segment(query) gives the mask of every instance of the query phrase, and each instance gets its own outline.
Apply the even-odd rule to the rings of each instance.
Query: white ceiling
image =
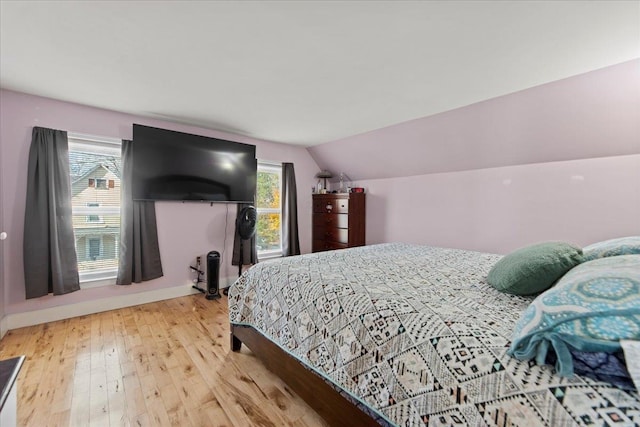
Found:
[[[230,2],[182,1],[31,1],[2,1],[0,12],[0,87],[145,116],[221,130],[266,140],[311,146],[429,115],[640,57],[640,1],[447,1],[413,2],[357,1],[345,2],[297,1]]]

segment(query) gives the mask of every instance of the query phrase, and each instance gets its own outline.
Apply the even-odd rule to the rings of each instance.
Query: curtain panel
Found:
[[[37,298],[51,293],[58,295],[69,293],[80,289],[72,219],[70,170],[69,165],[67,132],[39,127],[33,127],[28,163],[23,250],[23,256],[26,298]]]
[[[132,195],[133,158],[132,154],[133,144],[131,140],[123,140],[121,152],[122,164],[121,193],[121,233],[118,272],[116,284],[121,285],[129,285],[133,282],[137,283],[158,278],[163,276],[157,233],[155,202],[151,201],[134,201]]]
[[[283,256],[300,255],[300,248],[298,230],[297,199],[297,193],[294,166],[294,163],[282,163],[282,240]]]

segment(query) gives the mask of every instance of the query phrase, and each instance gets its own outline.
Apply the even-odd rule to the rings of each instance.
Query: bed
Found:
[[[552,367],[514,359],[507,354],[512,332],[520,315],[533,299],[499,292],[486,283],[487,273],[501,257],[495,254],[403,244],[382,244],[292,257],[259,263],[244,273],[229,290],[229,310],[232,348],[237,351],[243,342],[333,425],[372,425],[407,426],[430,425],[638,425],[640,421],[640,399],[637,391],[579,376],[559,377]]]

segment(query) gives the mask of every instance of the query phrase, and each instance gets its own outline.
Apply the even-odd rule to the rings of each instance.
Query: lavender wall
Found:
[[[96,135],[130,138],[132,122],[256,144],[259,159],[295,162],[298,185],[300,233],[303,252],[310,252],[311,202],[308,192],[318,167],[347,172],[358,184],[367,188],[367,243],[403,241],[503,253],[538,240],[565,239],[583,245],[607,238],[640,233],[640,59],[436,115],[307,149],[233,136],[224,133],[113,112],[7,91],[0,91],[0,222],[10,234],[5,243],[0,276],[0,321],[3,315],[125,294],[186,284],[189,276],[187,266],[195,256],[213,249],[225,252],[221,275],[232,277],[236,270],[230,266],[234,209],[222,205],[159,203],[157,208],[160,244],[165,271],[164,278],[128,287],[107,286],[61,296],[25,301],[22,267],[22,237],[26,168],[31,128],[37,125]],[[224,222],[228,222],[227,241],[224,245]]]
[[[320,167],[347,173],[360,186],[367,187],[367,243],[402,241],[503,253],[542,240],[568,240],[583,245],[603,239],[640,233],[640,67],[639,59],[458,109],[314,147],[308,149]]]
[[[506,253],[524,245],[547,240],[564,240],[583,246],[601,240],[628,235],[640,235],[640,155],[625,156],[514,166],[468,171],[365,181],[361,182],[367,189],[367,244],[398,241],[468,249],[498,253]]]
[[[5,241],[0,241],[0,337],[1,339],[5,332],[4,327],[4,322],[6,307],[5,309],[7,298],[4,277],[5,264],[4,259],[5,259],[4,250]],[[4,222],[3,203],[3,179],[1,171],[0,174],[0,233],[5,230]],[[1,143],[0,146],[0,167],[2,167],[3,151]],[[0,119],[0,127],[3,127],[2,122]]]
[[[109,286],[84,290],[66,295],[25,300],[22,250],[27,162],[32,126],[42,126],[87,134],[130,139],[132,135],[132,123],[135,123],[255,144],[258,159],[294,163],[298,190],[299,225],[302,251],[309,252],[311,248],[311,202],[308,189],[315,184],[314,175],[319,169],[305,148],[240,137],[221,132],[145,118],[3,90],[0,93],[0,142],[2,156],[0,160],[2,188],[2,214],[9,237],[4,243],[4,256],[1,274],[6,288],[2,294],[5,314],[17,313],[137,292],[188,284],[190,275],[188,267],[195,257],[214,249],[222,252],[221,278],[233,278],[237,273],[237,267],[230,267],[236,205],[166,202],[157,203],[157,218],[161,255],[165,274],[163,278],[130,286]]]
[[[344,171],[355,180],[389,178],[517,165],[624,155],[640,153],[640,59],[638,59],[485,101],[443,113],[407,122],[313,147],[308,149],[319,166],[337,172]]]

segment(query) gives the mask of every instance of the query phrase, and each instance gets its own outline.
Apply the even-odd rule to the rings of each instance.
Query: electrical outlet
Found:
[[[196,262],[199,263],[200,263],[201,259],[201,257],[199,256],[196,257]]]

